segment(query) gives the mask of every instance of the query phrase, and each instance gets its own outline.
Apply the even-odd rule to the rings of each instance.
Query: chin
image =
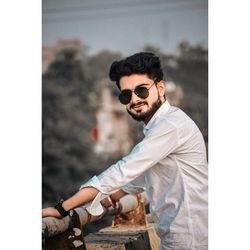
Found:
[[[138,121],[148,122],[161,105],[162,104],[160,98],[158,98],[158,100],[154,103],[153,103],[152,107],[143,107],[143,109],[139,112],[133,109],[132,110],[126,109],[128,113],[132,116],[132,118]]]
[[[127,111],[131,116],[134,120],[138,121],[142,121],[145,122],[143,121],[148,120],[149,116],[151,116],[151,114],[147,114],[149,113],[145,111],[143,112],[134,112],[127,110]]]
[[[143,116],[148,113],[149,110],[150,112],[150,109],[146,108],[144,109],[139,111],[131,110],[129,111],[136,116]]]

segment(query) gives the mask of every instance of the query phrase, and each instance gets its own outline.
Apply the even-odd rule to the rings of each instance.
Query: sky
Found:
[[[156,46],[166,53],[176,53],[178,44],[182,41],[187,41],[191,44],[201,44],[207,48],[208,42],[208,5],[207,0],[105,0],[73,0],[69,1],[63,0],[42,0],[42,42],[43,46],[53,46],[59,39],[78,39],[83,44],[87,46],[89,54],[94,54],[103,49],[108,49],[117,52],[121,52],[125,55],[131,54],[139,51],[147,44]]]

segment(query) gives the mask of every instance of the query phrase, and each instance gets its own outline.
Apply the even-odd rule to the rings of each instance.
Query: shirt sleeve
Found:
[[[151,128],[148,132],[143,140],[132,149],[131,153],[120,160],[115,164],[112,165],[106,170],[98,176],[95,176],[87,182],[80,187],[80,189],[89,186],[94,187],[99,190],[103,194],[110,194],[114,193],[126,185],[134,180],[141,175],[147,170],[155,165],[159,161],[175,150],[178,145],[178,131],[176,127],[172,124],[163,120]]]

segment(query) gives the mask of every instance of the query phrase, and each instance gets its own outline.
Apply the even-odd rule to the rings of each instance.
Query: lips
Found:
[[[146,104],[143,103],[141,104],[136,105],[132,108],[137,111],[138,111],[142,109],[142,107]]]

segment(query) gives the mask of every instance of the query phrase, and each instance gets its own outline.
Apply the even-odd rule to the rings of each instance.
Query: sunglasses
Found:
[[[149,95],[149,90],[155,83],[155,82],[148,88],[144,86],[140,86],[136,87],[133,91],[131,90],[126,89],[120,92],[119,97],[118,97],[120,102],[124,105],[126,105],[130,102],[132,97],[132,93],[135,93],[139,98],[146,99]]]

